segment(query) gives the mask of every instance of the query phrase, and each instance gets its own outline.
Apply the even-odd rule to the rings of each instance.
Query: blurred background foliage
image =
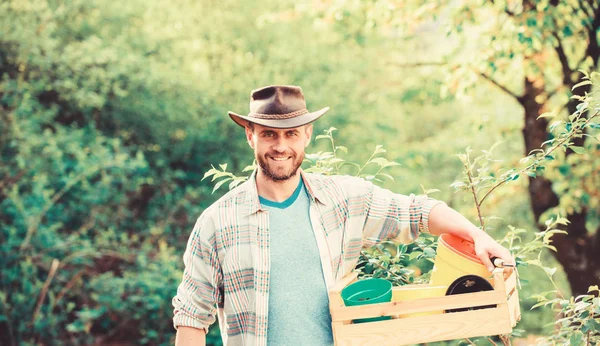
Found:
[[[302,85],[310,110],[330,105],[331,111],[315,125],[315,133],[337,126],[336,142],[349,148],[346,160],[364,163],[378,144],[384,145],[389,159],[402,164],[389,170],[396,179],[383,185],[401,193],[422,193],[422,187],[440,189],[436,196],[475,221],[477,213],[467,194],[456,194],[450,184],[461,177],[462,164],[455,156],[469,146],[478,152],[502,141],[495,151],[497,168],[517,166],[520,158],[549,138],[546,119],[535,120],[541,113],[554,111],[563,119],[574,110],[571,87],[582,78],[577,69],[598,70],[600,6],[592,0],[446,1],[274,1],[205,1],[4,0],[0,8],[0,344],[171,344],[174,336],[171,299],[181,278],[183,249],[197,216],[220,195],[212,193],[212,183],[200,180],[211,164],[224,163],[237,173],[253,160],[241,129],[226,116],[226,111],[247,112],[249,90],[268,84]],[[569,234],[555,241],[562,257],[544,253],[545,260],[559,267],[557,283],[566,292],[582,293],[582,287],[598,282],[600,160],[597,141],[582,136],[577,143],[587,149],[584,155],[559,154],[543,178],[519,179],[491,194],[484,213],[499,217],[487,221],[487,229],[501,239],[509,224],[536,232],[538,222],[558,213],[570,216]],[[554,316],[550,309],[528,310],[536,301],[523,299],[523,319],[519,327],[534,336],[551,333]],[[522,298],[551,288],[538,268],[524,268]],[[216,324],[210,331],[208,343],[221,344]],[[327,144],[317,140],[309,151],[327,150]],[[590,90],[588,86],[574,90],[581,95]]]

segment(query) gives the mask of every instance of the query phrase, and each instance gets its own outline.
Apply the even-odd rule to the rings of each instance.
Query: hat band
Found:
[[[300,110],[285,114],[268,114],[254,113],[250,113],[249,116],[252,117],[262,119],[269,119],[273,120],[286,119],[292,118],[309,113],[307,109],[302,109]]]

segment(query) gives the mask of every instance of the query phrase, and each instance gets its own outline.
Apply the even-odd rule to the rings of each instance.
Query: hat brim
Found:
[[[253,123],[272,128],[293,128],[302,126],[313,122],[326,113],[329,109],[329,107],[322,108],[324,109],[292,118],[286,119],[260,119],[255,117],[243,116],[230,111],[228,113],[232,120],[242,127],[247,127],[249,123]]]

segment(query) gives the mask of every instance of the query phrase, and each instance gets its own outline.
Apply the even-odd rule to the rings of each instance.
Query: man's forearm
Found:
[[[178,346],[192,346],[190,345],[199,346],[206,346],[206,333],[204,329],[200,329],[189,327],[179,327],[177,330],[175,345]]]
[[[474,241],[474,238],[479,235],[485,234],[485,232],[478,228],[461,214],[449,207],[443,204],[439,204],[430,211],[429,218],[429,230],[434,235],[440,235],[445,233],[449,233],[458,237],[472,241]]]
[[[428,224],[430,232],[435,235],[440,235],[446,233],[471,241],[475,244],[475,252],[477,256],[490,272],[494,269],[494,266],[489,259],[493,257],[498,257],[506,263],[514,264],[515,260],[510,253],[510,251],[502,246],[484,231],[480,229],[459,213],[443,204],[435,206],[430,212]]]

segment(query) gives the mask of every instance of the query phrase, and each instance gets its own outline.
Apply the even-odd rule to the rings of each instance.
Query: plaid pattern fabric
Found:
[[[249,180],[228,193],[204,211],[197,221],[189,238],[184,256],[185,268],[182,281],[172,302],[174,307],[174,326],[188,326],[206,330],[218,318],[224,345],[266,345],[269,289],[269,224],[268,213],[261,208],[256,188],[255,172]],[[436,205],[443,202],[422,196],[394,194],[360,178],[345,176],[324,176],[301,172],[310,198],[310,217],[319,250],[325,281],[328,288],[355,268],[362,247],[367,247],[386,240],[408,243],[418,236],[418,232],[428,232],[428,218],[430,210]]]

